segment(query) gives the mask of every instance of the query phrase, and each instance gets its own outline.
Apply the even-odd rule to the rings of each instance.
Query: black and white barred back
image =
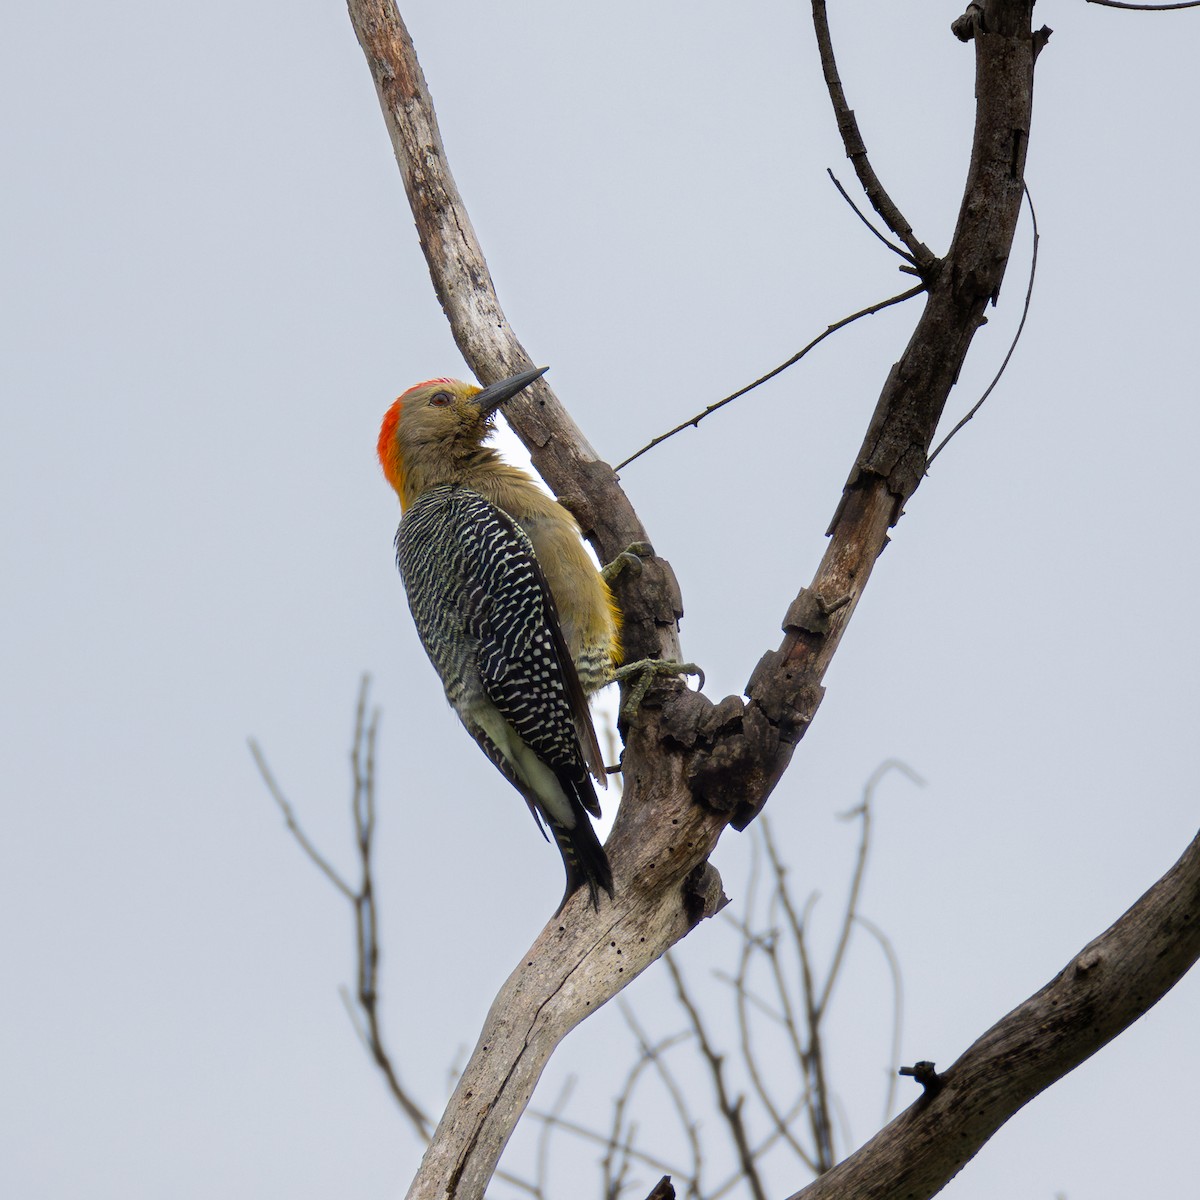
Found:
[[[512,518],[474,491],[459,485],[442,485],[425,492],[406,511],[396,537],[397,561],[419,636],[444,685],[448,699],[476,741],[525,798],[531,809],[550,824],[567,869],[567,896],[586,881],[594,904],[598,904],[598,888],[612,891],[611,871],[585,812],[600,813],[579,741],[575,722],[588,719],[586,703],[562,638],[552,599],[528,537]],[[489,737],[476,717],[489,704],[556,777],[571,810],[556,812]]]

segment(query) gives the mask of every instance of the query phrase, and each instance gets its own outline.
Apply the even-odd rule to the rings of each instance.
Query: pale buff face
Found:
[[[408,389],[391,407],[385,415],[379,438],[378,453],[385,475],[398,494],[404,507],[423,491],[454,471],[464,459],[477,454],[481,443],[491,432],[494,416],[481,412],[474,399],[481,391],[480,387],[457,380],[435,379]]]

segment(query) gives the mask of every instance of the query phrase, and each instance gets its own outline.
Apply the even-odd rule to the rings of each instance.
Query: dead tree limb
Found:
[[[939,1073],[936,1094],[927,1093],[850,1157],[794,1195],[790,1200],[873,1200],[901,1196],[908,1200],[923,1200],[938,1193],[1000,1127],[1023,1106],[1118,1035],[1157,1002],[1200,957],[1200,838],[1198,834],[1177,863],[1104,933],[1083,948],[1050,982],[989,1029],[945,1072]]]
[[[1034,60],[1048,33],[1030,31],[1032,0],[984,0],[955,26],[959,37],[975,38],[977,117],[971,163],[957,227],[945,258],[926,265],[926,305],[905,353],[890,373],[831,524],[829,546],[816,576],[788,607],[783,645],[763,656],[747,686],[748,704],[733,696],[716,705],[676,684],[655,689],[625,731],[624,798],[608,846],[618,898],[593,917],[578,897],[542,932],[499,993],[408,1195],[414,1200],[480,1197],[551,1053],[568,1031],[621,989],[723,902],[719,878],[706,861],[727,823],[742,829],[756,815],[784,771],[821,698],[823,677],[891,528],[923,477],[927,453],[947,397],[988,304],[998,296],[1018,216],[1031,114]],[[372,73],[436,290],[466,361],[484,384],[532,364],[502,312],[473,230],[448,168],[429,93],[405,28],[391,0],[349,0],[349,11]],[[603,465],[542,380],[508,415],[546,482],[574,510],[604,559],[647,536],[609,466]],[[651,558],[637,578],[618,581],[629,656],[679,658],[676,624],[682,605],[668,564]]]

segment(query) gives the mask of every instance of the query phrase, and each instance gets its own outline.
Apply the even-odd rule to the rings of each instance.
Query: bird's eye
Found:
[[[446,406],[452,403],[452,396],[447,392],[441,391],[432,395],[429,402],[434,406]]]

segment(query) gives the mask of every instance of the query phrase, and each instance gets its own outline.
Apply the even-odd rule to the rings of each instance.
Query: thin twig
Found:
[[[833,956],[815,1008],[818,1022],[825,1012],[834,987],[840,975],[855,918],[870,845],[871,818],[870,803],[873,789],[882,768],[877,768],[866,785],[862,802],[853,812],[842,815],[846,817],[857,815],[861,817],[859,844],[840,929]]]
[[[703,1055],[709,1066],[719,1110],[729,1129],[743,1174],[755,1200],[766,1200],[766,1193],[753,1156],[742,1115],[743,1097],[731,1101],[725,1086],[722,1056],[716,1053],[709,1040],[700,1015],[688,991],[681,972],[669,950],[663,958],[676,990],[677,997],[688,1017]]]
[[[688,1108],[683,1090],[668,1067],[663,1056],[664,1051],[681,1040],[678,1036],[653,1045],[638,1022],[632,1009],[623,999],[619,1004],[619,1011],[636,1040],[642,1055],[651,1061],[670,1099],[687,1138],[692,1159],[692,1169],[690,1177],[694,1190],[699,1193],[702,1174],[703,1160],[697,1122]]]
[[[536,1167],[535,1194],[540,1197],[545,1197],[545,1187],[548,1176],[548,1165],[549,1143],[555,1129],[554,1123],[548,1121],[543,1123],[538,1135],[535,1159]],[[575,1076],[568,1076],[550,1110],[551,1117],[558,1117],[565,1109],[575,1085]]]
[[[884,234],[880,232],[861,210],[847,192],[831,169],[827,168],[827,174],[842,197],[872,234],[888,248],[911,264],[915,264],[915,258],[901,247],[890,241]]]
[[[355,998],[348,987],[341,985],[338,990],[342,1002],[355,1033],[363,1047],[368,1053],[372,1053],[369,1030],[364,1026],[356,1004]]]
[[[677,1090],[674,1080],[666,1072],[661,1056],[667,1049],[688,1039],[690,1035],[683,1033],[670,1036],[653,1045],[643,1038],[641,1054],[628,1073],[624,1084],[614,1101],[612,1128],[607,1137],[591,1132],[590,1137],[606,1147],[601,1164],[603,1177],[604,1194],[608,1197],[614,1190],[617,1180],[625,1168],[613,1171],[617,1152],[621,1151],[626,1161],[637,1158],[671,1174],[687,1178],[686,1173],[651,1159],[635,1149],[632,1134],[632,1126],[622,1137],[622,1126],[640,1078],[648,1066],[654,1066],[661,1076],[670,1079],[670,1087]],[[686,1129],[691,1123],[680,1093],[679,1108]],[[693,1184],[698,1182],[693,1174]]]
[[[773,1009],[767,1001],[750,990],[746,988],[745,995],[747,1003],[778,1026],[782,1027],[787,1023],[784,1015]],[[719,970],[713,970],[714,978],[728,985],[735,991],[740,987],[738,980],[726,972]],[[757,941],[760,948],[764,948],[767,944],[760,937]]]
[[[936,265],[936,256],[913,234],[912,227],[893,201],[872,168],[854,113],[849,106],[838,74],[826,9],[825,0],[813,0],[812,7],[814,25],[823,73],[844,147],[864,191],[875,210],[891,231],[904,243],[923,278]]]
[[[802,991],[808,1037],[806,1047],[794,1046],[809,1082],[811,1093],[808,1109],[815,1146],[815,1156],[819,1174],[833,1166],[834,1156],[833,1139],[820,1024],[823,1015],[817,1006],[816,986],[807,949],[805,930],[808,915],[817,899],[815,895],[808,899],[803,919],[797,914],[786,884],[786,869],[781,860],[769,826],[764,820],[763,838],[776,880],[776,893],[786,916],[800,964]],[[773,954],[772,962],[781,999],[786,1002],[790,1028],[799,1028],[791,1014],[791,1008],[778,962]]]
[[[383,1038],[378,1006],[378,978],[380,954],[378,919],[374,898],[372,859],[375,812],[374,802],[375,748],[378,723],[378,711],[366,718],[369,677],[364,675],[356,710],[355,739],[351,759],[355,785],[352,806],[360,855],[361,883],[354,901],[358,950],[358,999],[367,1024],[372,1055],[400,1107],[421,1136],[427,1140],[432,1136],[433,1123],[402,1087]]]
[[[812,1094],[807,1107],[815,1143],[818,1173],[823,1173],[832,1167],[834,1160],[834,1147],[830,1100],[826,1078],[824,1049],[821,1028],[821,1015],[816,1006],[815,982],[804,933],[814,900],[814,895],[806,906],[804,921],[796,926],[796,948],[801,966],[802,988],[808,1032],[808,1049],[807,1062],[812,1090]]]
[[[887,1077],[888,1083],[884,1107],[883,1124],[887,1123],[893,1115],[900,1057],[900,1045],[903,1022],[903,990],[900,963],[890,940],[882,930],[867,918],[860,914],[855,918],[868,934],[875,938],[883,953],[889,969],[893,990],[893,1015],[891,1044]]]
[[[740,1170],[729,1176],[714,1189],[707,1193],[705,1200],[718,1200],[744,1180]],[[752,1147],[751,1153],[757,1161],[781,1139],[777,1129],[773,1128],[756,1146]],[[785,1123],[790,1124],[804,1108],[806,1101],[800,1099],[784,1116]]]
[[[778,904],[784,911],[793,940],[799,949],[805,942],[802,919],[797,916],[786,883],[786,868],[780,859],[769,820],[764,817],[762,821],[761,836],[768,853],[775,881],[772,905]],[[784,1014],[784,1023],[792,1038],[794,1052],[801,1067],[807,1069],[808,1052],[799,1039],[799,1024],[796,1020],[776,946],[772,944],[767,948],[767,956],[772,965],[777,991]],[[816,899],[815,894],[808,901],[810,908]]]
[[[1007,368],[1022,334],[1029,311],[1035,279],[1040,236],[1038,229],[1036,215],[1028,186],[1024,184],[1024,195],[1030,211],[1033,228],[1033,240],[1030,273],[1021,318],[1007,353],[998,371],[975,405],[959,421],[926,459],[926,470],[954,436],[973,418],[988,398]]]
[[[809,1051],[802,1041],[799,1022],[796,1016],[782,963],[779,956],[778,939],[773,938],[763,945],[765,955],[770,966],[772,977],[783,1014],[783,1028],[789,1039],[798,1070],[807,1081],[806,1090],[811,1091],[810,1062]],[[775,893],[772,898],[772,918],[775,904],[780,902],[779,878],[777,874]],[[803,930],[793,930],[793,937],[803,943]]]
[[[595,1130],[566,1118],[556,1117],[549,1113],[535,1110],[527,1110],[530,1117],[535,1120],[552,1124],[559,1129],[592,1144],[607,1147],[610,1141],[610,1135]],[[663,1160],[633,1148],[630,1151],[631,1157],[651,1168],[675,1176],[685,1178],[687,1173]],[[502,1178],[501,1173],[497,1171],[497,1178]]]
[[[625,1113],[632,1100],[637,1081],[650,1060],[650,1055],[643,1053],[628,1073],[624,1084],[613,1103],[612,1124],[606,1142],[605,1152],[601,1160],[602,1184],[602,1193],[607,1199],[613,1197],[616,1184],[616,1173],[614,1169],[617,1153],[621,1146]]]
[[[1142,11],[1165,11],[1190,8],[1200,6],[1200,0],[1181,0],[1175,3],[1157,4],[1147,4],[1127,3],[1120,0],[1085,0],[1085,2],[1113,8]]]
[[[631,1150],[637,1135],[637,1127],[636,1123],[631,1122],[627,1128],[626,1133],[621,1145],[621,1158],[619,1167],[613,1179],[611,1192],[609,1200],[618,1200],[626,1185],[631,1165]]]
[[[617,464],[613,470],[620,470],[676,434],[690,427],[698,427],[698,423],[714,412],[765,383],[796,363],[826,338],[852,322],[913,298],[925,291],[924,285],[920,284],[902,293],[858,311],[832,324],[791,357],[751,383],[707,407],[701,412],[663,434],[657,436],[644,446]]]
[[[858,917],[858,903],[870,845],[871,811],[875,790],[888,772],[894,770],[899,771],[917,786],[924,786],[924,780],[902,760],[888,759],[876,767],[864,785],[861,803],[842,815],[843,820],[861,816],[862,824],[857,856],[839,937],[818,1005],[818,1012],[823,1015],[840,972],[853,923]]]
[[[784,1116],[779,1111],[761,1075],[752,1043],[750,1024],[747,1008],[748,991],[747,982],[751,957],[756,949],[762,949],[762,941],[747,934],[744,938],[735,985],[736,993],[736,1009],[741,1053],[753,1086],[774,1127],[800,1160],[811,1170],[816,1171],[816,1163],[792,1133]],[[801,1102],[806,1102],[811,1090],[805,1087]]]
[[[250,740],[250,749],[268,790],[285,817],[288,828],[304,852],[353,907],[355,919],[357,998],[360,1013],[352,1017],[352,1025],[386,1080],[397,1103],[423,1141],[431,1138],[434,1124],[403,1088],[384,1042],[378,1008],[378,979],[380,951],[372,872],[372,847],[375,822],[374,794],[377,711],[367,717],[370,676],[363,675],[356,706],[354,736],[350,753],[352,781],[351,809],[360,864],[360,883],[357,889],[350,886],[315,847],[302,828],[290,804],[272,774],[264,756],[256,742]]]
[[[630,1169],[630,1152],[633,1140],[636,1136],[637,1124],[632,1122],[627,1127],[619,1147],[620,1153],[619,1163],[615,1172],[611,1177],[611,1182],[607,1185],[605,1193],[606,1200],[618,1200],[623,1189]]]
[[[282,812],[288,829],[307,856],[352,904],[355,899],[355,892],[319,852],[304,832],[292,808],[275,779],[257,742],[249,738],[248,745],[257,767],[270,794]]]
[[[538,1200],[544,1200],[542,1193],[535,1185],[524,1179],[501,1170],[497,1170],[495,1174],[496,1179],[509,1184]]]
[[[736,978],[729,980],[735,988],[740,1049],[752,1083],[778,1134],[809,1169],[816,1171],[816,1162],[790,1131],[791,1117],[780,1113],[759,1071],[752,1044],[748,1006],[752,1003],[786,1029],[796,1049],[802,1078],[808,1079],[803,1067],[804,1057],[776,955],[777,935],[773,929],[758,937],[751,931],[749,923],[756,910],[757,886],[761,873],[759,869],[760,843],[768,836],[765,817],[759,838],[752,839],[751,875],[746,904],[747,917],[745,923],[734,923],[742,938],[742,948]],[[782,999],[785,1014],[778,1014],[764,1001],[755,996],[748,987],[750,957],[755,950],[765,952],[772,964],[773,976]],[[802,1111],[811,1096],[811,1085],[806,1082],[794,1111]]]

